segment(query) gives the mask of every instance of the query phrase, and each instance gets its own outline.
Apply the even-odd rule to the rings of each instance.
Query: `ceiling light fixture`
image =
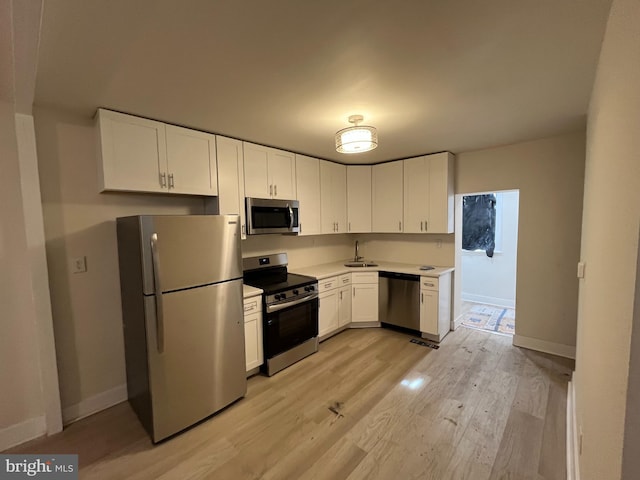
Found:
[[[377,131],[375,127],[358,125],[363,119],[363,115],[350,115],[348,121],[355,125],[344,129],[337,132],[335,136],[335,143],[337,152],[349,154],[366,152],[375,149],[378,145]]]

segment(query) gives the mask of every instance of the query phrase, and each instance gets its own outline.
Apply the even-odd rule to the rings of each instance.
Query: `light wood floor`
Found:
[[[439,351],[409,342],[410,336],[385,329],[348,330],[322,343],[320,351],[271,378],[257,376],[250,379],[247,396],[219,414],[169,441],[153,446],[126,402],[73,424],[60,434],[12,449],[11,453],[79,453],[81,479],[183,479],[200,478],[223,479],[379,479],[383,480],[442,479],[565,479],[565,420],[567,383],[572,361],[511,346],[511,338],[462,327],[446,336]]]

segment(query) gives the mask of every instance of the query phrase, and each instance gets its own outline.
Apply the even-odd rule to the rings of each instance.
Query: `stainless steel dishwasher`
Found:
[[[379,319],[381,323],[392,325],[419,331],[420,329],[420,276],[416,275],[386,272],[379,272]]]

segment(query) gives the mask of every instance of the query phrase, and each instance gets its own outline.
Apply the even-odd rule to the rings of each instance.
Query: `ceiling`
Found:
[[[583,129],[610,0],[410,0],[399,2],[352,0],[303,1],[299,0],[46,0],[44,6],[34,105],[60,108],[91,117],[99,106],[344,163],[373,163],[446,150],[457,153]],[[363,114],[366,124],[378,127],[379,147],[370,152],[350,156],[335,152],[334,133],[348,125],[348,115]]]

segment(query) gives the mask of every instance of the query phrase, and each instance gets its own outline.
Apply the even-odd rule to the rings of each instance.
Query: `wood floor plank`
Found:
[[[538,473],[546,480],[563,480],[567,478],[566,467],[566,454],[564,449],[558,449],[556,445],[566,441],[566,415],[561,412],[566,411],[567,393],[567,384],[557,379],[551,379],[549,386],[548,400],[544,420],[544,426]]]
[[[532,415],[513,409],[510,413],[492,470],[490,479],[505,479],[509,478],[536,479],[541,448],[544,421]]]
[[[461,328],[448,334],[437,351],[409,342],[411,336],[386,329],[349,329],[321,343],[320,351],[272,377],[256,376],[249,379],[246,397],[191,429],[160,444],[153,445],[126,402],[71,425],[60,434],[16,447],[10,453],[79,453],[81,478],[138,480],[164,478],[203,478],[245,480],[332,479],[417,479],[486,480],[490,478],[528,478],[550,480],[564,478],[566,389],[571,361],[513,347],[509,338],[473,329]]]

